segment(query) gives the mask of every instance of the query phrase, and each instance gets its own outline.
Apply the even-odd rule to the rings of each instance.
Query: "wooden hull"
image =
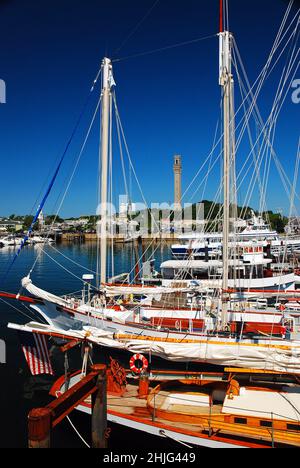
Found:
[[[273,440],[270,429],[263,430],[262,428],[255,430],[243,427],[238,428],[236,424],[217,424],[214,421],[209,428],[209,423],[199,424],[199,420],[192,421],[185,418],[171,417],[158,411],[154,414],[147,406],[147,400],[137,398],[137,387],[130,384],[127,392],[124,396],[108,395],[108,410],[107,414],[108,422],[119,426],[125,430],[128,436],[128,430],[137,431],[171,441],[195,448],[261,448],[284,447],[300,447],[300,435],[294,435],[291,439],[285,438],[284,433],[273,435]],[[57,396],[64,392],[64,377],[61,377],[54,385],[51,391],[52,396]],[[87,415],[91,415],[91,404],[87,399],[75,409]],[[74,374],[71,379],[71,385],[76,383],[80,377],[79,374]]]

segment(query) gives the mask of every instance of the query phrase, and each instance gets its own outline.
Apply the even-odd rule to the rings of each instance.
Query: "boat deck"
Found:
[[[252,427],[245,425],[227,422],[229,420],[227,416],[222,413],[222,405],[214,405],[210,408],[194,406],[192,410],[195,418],[195,422],[185,420],[184,414],[186,414],[187,407],[184,405],[173,405],[172,410],[169,414],[165,413],[159,409],[161,401],[157,400],[157,409],[148,407],[147,400],[138,398],[136,385],[127,385],[127,392],[122,396],[116,396],[108,395],[108,412],[121,417],[130,417],[130,419],[136,419],[147,424],[152,423],[180,432],[192,434],[200,437],[204,435],[211,434],[212,440],[215,436],[223,438],[233,437],[242,440],[253,441],[253,443],[267,443],[271,445],[273,439],[273,443],[298,447],[300,446],[300,434],[296,432],[290,432],[278,430],[272,431],[272,428],[266,427]]]
[[[191,382],[187,391],[182,392],[178,383],[181,379],[173,386],[161,387],[160,379],[157,375],[158,383],[152,380],[147,398],[139,398],[139,386],[135,379],[128,378],[125,392],[121,395],[107,393],[107,416],[109,422],[119,424],[125,427],[139,430],[162,437],[169,437],[198,446],[216,446],[229,447],[238,446],[256,448],[287,447],[300,447],[300,426],[291,424],[288,428],[286,421],[274,421],[274,427],[269,420],[262,421],[258,418],[222,413],[222,405],[218,400],[222,400],[223,389],[219,378],[214,379],[217,383],[218,391],[214,394],[215,404],[208,406],[212,398],[207,399],[210,393],[205,386],[199,391],[195,391],[195,387]],[[57,397],[65,392],[63,376],[56,383],[50,393]],[[78,405],[77,410],[91,415],[91,396]],[[71,387],[81,379],[81,373],[76,373],[71,378]]]

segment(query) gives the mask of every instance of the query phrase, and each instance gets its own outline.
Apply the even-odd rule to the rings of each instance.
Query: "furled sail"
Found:
[[[26,278],[23,278],[21,283],[23,288],[25,289],[31,294],[36,297],[52,303],[54,303],[61,306],[66,307],[70,306],[70,303],[60,297],[50,293],[37,287],[33,284],[31,279],[28,277],[24,277]]]
[[[158,341],[145,337],[127,337],[92,327],[85,327],[79,331],[70,329],[66,331],[55,327],[43,325],[42,332],[40,324],[31,323],[24,326],[9,323],[8,328],[19,329],[33,333],[41,332],[57,336],[61,334],[62,338],[69,339],[87,340],[96,345],[112,348],[125,350],[134,354],[139,353],[151,354],[173,362],[198,362],[230,367],[237,367],[256,370],[294,374],[300,374],[300,341],[276,341],[268,340],[263,344],[254,344],[250,342],[238,342],[234,340],[226,343],[213,337],[190,342],[183,340],[177,343],[166,340]]]
[[[158,296],[163,294],[182,293],[186,293],[191,292],[195,289],[184,287],[186,288],[179,288],[157,287],[149,287],[125,285],[123,286],[106,285],[104,288],[105,293],[110,297],[114,297],[126,295],[151,296]]]

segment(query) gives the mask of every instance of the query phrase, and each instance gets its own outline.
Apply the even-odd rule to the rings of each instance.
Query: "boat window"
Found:
[[[287,430],[298,431],[300,431],[300,425],[292,424],[287,424]]]
[[[234,423],[239,424],[241,424],[246,425],[247,423],[247,419],[245,418],[234,418]]]
[[[260,426],[263,427],[272,427],[272,422],[270,421],[260,421]]]

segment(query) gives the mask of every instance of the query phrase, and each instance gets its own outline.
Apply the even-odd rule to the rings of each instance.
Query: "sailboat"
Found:
[[[134,429],[133,438],[137,431],[171,441],[175,444],[191,448],[258,448],[262,449],[279,448],[295,448],[300,446],[299,424],[300,390],[298,381],[294,377],[255,372],[251,374],[228,368],[224,373],[190,372],[168,374],[167,372],[155,373],[151,376],[137,380],[112,361],[107,378],[107,422],[116,424],[126,430],[127,438],[131,435],[130,431]],[[55,398],[64,395],[66,381],[63,376],[55,382],[50,393]],[[91,399],[85,399],[76,409],[86,415],[91,415]],[[68,383],[71,387],[80,381],[82,375],[80,371],[71,375]],[[120,374],[128,377],[122,380],[114,378],[116,369]]]
[[[234,311],[231,305],[231,294],[237,294],[238,288],[231,290],[230,275],[231,262],[230,257],[230,170],[235,151],[234,128],[232,57],[233,34],[223,28],[222,22],[219,35],[220,63],[219,81],[222,91],[224,126],[223,148],[224,154],[223,180],[224,186],[222,252],[222,278],[214,285],[188,284],[151,287],[140,284],[127,285],[109,284],[107,280],[108,200],[108,180],[110,123],[114,83],[112,61],[106,57],[102,62],[101,127],[101,218],[99,224],[99,269],[96,276],[97,285],[93,288],[92,283],[95,277],[83,277],[84,287],[80,299],[74,295],[59,297],[34,285],[29,275],[22,282],[22,287],[33,296],[31,307],[46,321],[47,325],[42,327],[34,323],[25,328],[27,332],[52,334],[64,336],[79,333],[79,340],[87,336],[96,344],[125,351],[152,354],[171,361],[184,362],[192,361],[224,366],[229,364],[245,368],[297,374],[300,370],[300,342],[292,339],[296,331],[294,317],[284,310],[248,310],[247,293],[254,293],[259,299],[261,292],[258,285],[263,279],[252,279],[241,288],[243,302],[237,300]],[[210,305],[185,307],[153,307],[153,299],[166,295],[174,299],[180,294],[197,298],[201,295],[210,300]],[[294,290],[295,279],[281,273],[276,281],[267,283],[267,294],[274,297],[286,297],[289,288],[294,298],[300,294]]]

